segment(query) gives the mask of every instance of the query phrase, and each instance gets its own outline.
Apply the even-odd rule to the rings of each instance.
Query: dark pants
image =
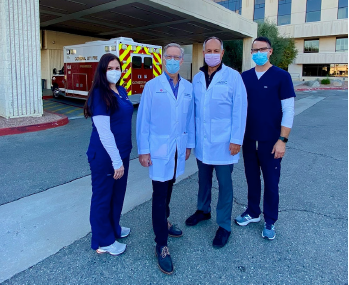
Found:
[[[209,213],[211,210],[211,191],[212,185],[213,169],[215,169],[218,182],[219,186],[219,194],[217,207],[216,211],[217,215],[217,224],[221,227],[225,229],[230,232],[231,230],[231,216],[232,212],[233,192],[233,188],[231,175],[233,171],[233,164],[225,165],[211,165],[205,164],[199,160],[197,160],[198,167],[199,183],[199,187],[197,209],[202,211],[205,213]]]
[[[121,232],[121,228],[119,224],[124,200],[126,190],[129,164],[129,157],[122,159],[124,168],[124,174],[120,179],[116,180],[113,178],[114,172],[113,167],[103,167],[103,164],[108,164],[108,161],[104,161],[99,160],[97,152],[96,158],[90,161],[92,184],[92,193],[90,213],[90,221],[92,233],[91,247],[95,250],[103,246],[108,246],[114,243],[116,238],[120,236]]]
[[[170,215],[170,210],[169,206],[171,198],[173,186],[175,182],[177,162],[177,151],[175,157],[175,164],[174,175],[173,179],[167,181],[161,182],[152,180],[153,189],[152,200],[152,219],[153,229],[155,236],[155,242],[160,246],[167,246],[168,234],[168,225],[167,220]]]
[[[245,169],[245,173],[248,186],[248,204],[247,213],[252,217],[258,217],[261,213],[260,207],[261,191],[261,181],[260,176],[262,171],[264,183],[264,192],[263,211],[265,222],[269,224],[273,224],[277,221],[278,217],[279,194],[279,190],[278,186],[280,178],[281,162],[282,159],[275,159],[273,154],[271,154],[275,141],[258,141],[258,150],[257,147],[256,141],[247,139],[245,139],[243,145],[243,153]]]

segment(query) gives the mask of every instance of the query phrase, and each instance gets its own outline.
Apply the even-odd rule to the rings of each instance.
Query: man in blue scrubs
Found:
[[[236,218],[235,221],[239,226],[245,226],[252,222],[259,222],[261,212],[260,208],[261,188],[260,171],[262,171],[264,182],[264,191],[263,212],[265,222],[261,237],[271,240],[275,239],[275,227],[274,225],[278,218],[279,190],[278,186],[280,177],[281,160],[285,153],[285,147],[292,127],[294,114],[294,100],[295,94],[292,81],[289,73],[271,64],[269,59],[273,52],[269,39],[264,37],[259,37],[254,40],[251,51],[252,57],[257,66],[241,74],[247,91],[248,107],[246,129],[243,145],[243,154],[246,178],[248,186],[248,207],[245,212]]]

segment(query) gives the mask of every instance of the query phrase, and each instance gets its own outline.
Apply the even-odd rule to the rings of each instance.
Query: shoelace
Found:
[[[167,246],[165,246],[162,248],[161,257],[164,258],[168,255],[170,255],[170,254],[169,250]]]
[[[266,224],[266,229],[271,230],[273,229],[273,225]]]

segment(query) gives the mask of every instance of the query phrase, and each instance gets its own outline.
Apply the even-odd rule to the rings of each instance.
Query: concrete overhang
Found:
[[[216,36],[224,40],[242,39],[257,36],[257,24],[239,15],[210,0],[110,0],[59,0],[40,0],[40,23],[41,29],[58,31],[109,39],[121,36],[133,38],[137,42],[149,43],[163,45],[173,41],[182,44],[202,43],[208,36]]]

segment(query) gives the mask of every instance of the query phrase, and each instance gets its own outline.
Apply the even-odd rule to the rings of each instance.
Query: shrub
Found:
[[[323,79],[321,80],[321,84],[327,85],[330,84],[330,79],[326,78],[328,79]]]

